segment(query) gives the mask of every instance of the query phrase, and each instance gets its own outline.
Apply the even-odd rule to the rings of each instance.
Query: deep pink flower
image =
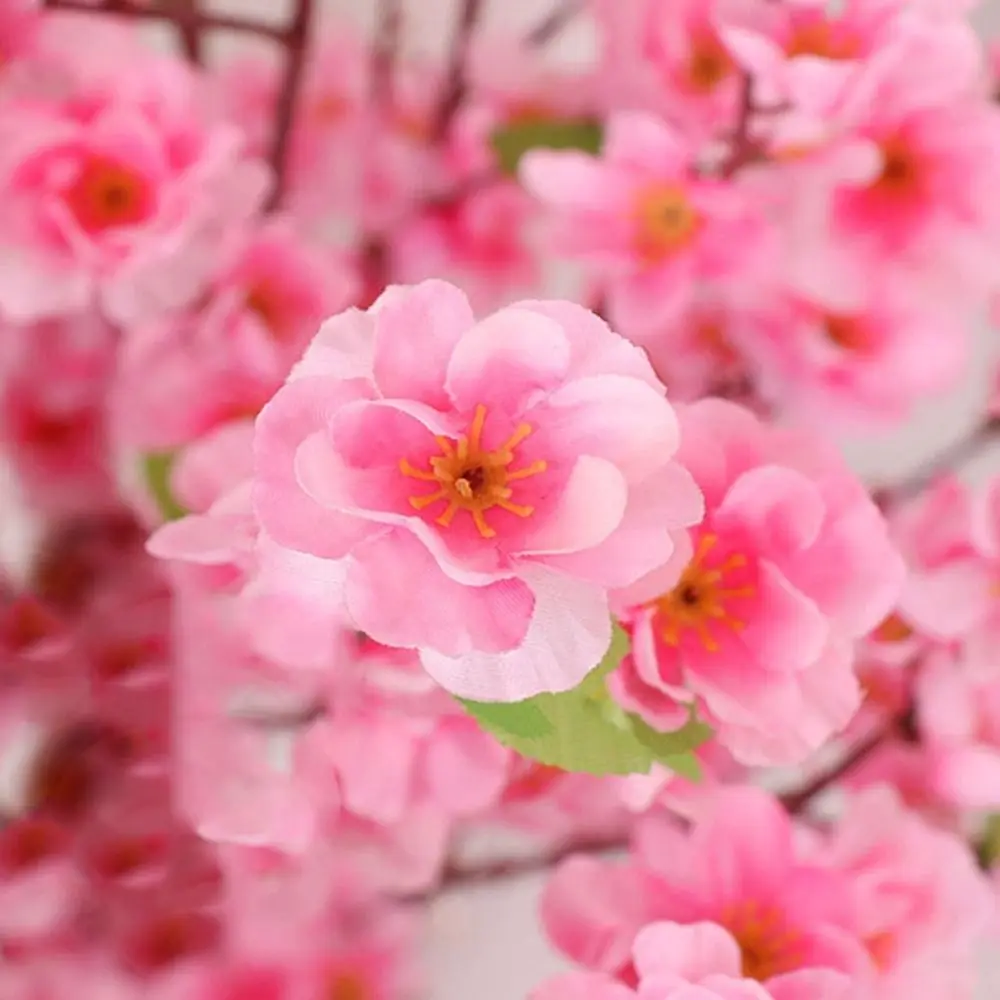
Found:
[[[489,700],[513,700],[574,687],[600,659],[609,643],[607,587],[631,582],[672,556],[679,531],[699,518],[702,504],[689,475],[670,460],[677,445],[675,418],[644,355],[583,308],[566,303],[520,302],[477,323],[462,292],[442,282],[430,281],[411,288],[391,288],[368,313],[348,312],[328,322],[288,381],[257,421],[255,504],[262,526],[278,544],[331,561],[349,555],[344,598],[354,626],[385,645],[419,649],[426,670],[453,694]],[[434,600],[413,602],[417,589],[434,595]]]
[[[683,408],[681,456],[706,496],[707,518],[692,535],[693,556],[686,566],[678,559],[615,597],[620,613],[633,635],[633,650],[609,681],[613,696],[659,730],[673,730],[683,725],[693,707],[717,728],[718,739],[743,763],[798,763],[846,724],[859,706],[860,692],[853,670],[853,646],[891,610],[904,576],[904,564],[889,542],[886,524],[864,489],[836,453],[808,435],[768,427],[739,407],[715,399]]]
[[[563,863],[547,886],[542,903],[542,919],[555,946],[584,966],[632,982],[643,979],[643,965],[632,960],[632,949],[643,927],[665,920],[689,927],[709,922],[725,928],[738,947],[743,976],[760,981],[777,997],[780,990],[821,970],[836,970],[854,977],[856,987],[863,987],[871,971],[867,953],[851,930],[850,886],[843,875],[800,859],[790,819],[773,799],[757,789],[742,787],[720,792],[710,807],[704,807],[690,834],[666,816],[649,816],[637,825],[630,861],[624,865],[581,856]],[[682,955],[677,947],[664,960]]]
[[[165,65],[153,59],[119,87],[77,93],[66,102],[24,100],[3,111],[15,136],[0,165],[0,215],[3,231],[0,310],[17,321],[84,311],[96,304],[115,322],[129,324],[148,319],[195,296],[213,257],[224,245],[227,229],[245,220],[258,207],[267,185],[266,171],[260,163],[242,158],[242,138],[232,127],[205,122],[198,114],[194,84],[177,62]]]
[[[696,148],[669,125],[647,114],[621,112],[610,117],[600,159],[575,151],[532,151],[522,160],[521,177],[528,189],[551,211],[558,227],[553,238],[558,251],[598,269],[606,281],[611,319],[629,333],[640,335],[668,323],[691,300],[697,280],[734,281],[766,265],[769,232],[756,206],[737,181],[706,178],[696,170]]]

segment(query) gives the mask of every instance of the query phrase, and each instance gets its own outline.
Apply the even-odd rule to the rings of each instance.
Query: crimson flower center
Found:
[[[732,74],[734,67],[733,61],[719,39],[710,33],[705,33],[693,40],[691,50],[686,69],[687,80],[692,89],[700,93],[707,94],[712,93],[718,87]]]
[[[348,971],[341,971],[333,974],[329,977],[325,994],[327,1000],[368,1000],[371,992],[367,983],[360,973]]]
[[[106,157],[96,156],[88,160],[82,167],[74,182],[65,193],[66,203],[84,230],[93,233],[144,222],[153,212],[153,202],[148,182],[133,168]]]
[[[639,191],[634,202],[635,246],[637,252],[648,264],[658,264],[693,241],[700,224],[700,218],[683,187],[678,184],[665,183],[652,185]]]
[[[788,57],[814,56],[831,60],[848,60],[856,58],[861,54],[861,46],[857,37],[842,26],[825,19],[809,19],[795,26],[785,45],[785,52]]]
[[[921,185],[921,167],[917,153],[906,139],[900,136],[892,136],[880,143],[883,160],[882,172],[872,185],[873,192],[894,199],[907,199],[919,193]]]
[[[823,332],[829,341],[845,351],[857,352],[864,351],[872,345],[870,335],[863,322],[852,316],[830,314],[823,317],[822,324]]]
[[[677,647],[685,631],[694,631],[707,651],[714,652],[720,648],[718,639],[712,632],[712,626],[722,626],[736,632],[743,629],[747,623],[732,614],[731,601],[753,597],[757,590],[752,584],[743,582],[736,586],[730,586],[727,578],[732,573],[748,566],[747,556],[738,553],[731,555],[720,563],[706,564],[706,558],[719,542],[716,535],[708,533],[702,536],[692,560],[673,589],[652,602],[660,628],[660,635],[666,644]]]
[[[459,511],[468,511],[481,537],[494,538],[497,533],[486,520],[485,512],[495,507],[524,519],[534,513],[534,506],[515,503],[513,499],[515,489],[511,484],[543,473],[549,467],[543,459],[517,469],[509,468],[516,460],[516,448],[534,432],[530,424],[521,423],[504,443],[492,450],[483,447],[482,437],[487,414],[487,408],[481,404],[476,407],[468,433],[455,440],[437,436],[436,441],[443,454],[429,459],[429,470],[418,468],[405,459],[400,460],[399,469],[407,477],[433,484],[438,487],[434,492],[409,497],[409,502],[414,509],[420,511],[438,504],[446,504],[445,508],[435,520],[442,527],[449,527]]]

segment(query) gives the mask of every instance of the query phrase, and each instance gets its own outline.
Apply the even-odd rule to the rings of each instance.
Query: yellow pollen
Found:
[[[700,224],[699,216],[681,184],[662,183],[649,186],[639,191],[634,203],[633,213],[635,226],[634,242],[636,251],[648,264],[657,264],[689,244],[694,239]]]
[[[468,433],[455,440],[437,436],[436,441],[443,454],[429,458],[429,470],[416,467],[406,459],[400,459],[399,467],[404,476],[424,482],[436,484],[439,488],[430,493],[408,497],[410,505],[419,512],[442,501],[446,506],[435,522],[444,528],[450,526],[459,510],[469,513],[478,532],[484,538],[495,538],[496,532],[486,520],[485,512],[495,507],[522,518],[531,517],[535,507],[513,502],[514,489],[508,485],[544,473],[548,467],[546,460],[538,460],[515,470],[509,467],[516,460],[515,449],[534,432],[532,426],[526,423],[518,425],[508,439],[495,449],[489,450],[483,446],[482,439],[487,413],[486,407],[481,404],[476,407]]]
[[[788,927],[783,913],[774,906],[760,904],[753,900],[744,900],[725,907],[719,922],[728,929],[740,946],[742,958],[742,971],[744,976],[762,982],[781,974],[792,971],[801,966],[803,957],[800,947],[800,935]]]
[[[738,632],[746,627],[746,622],[732,613],[731,602],[754,597],[757,588],[750,582],[735,586],[725,586],[727,578],[734,570],[746,569],[748,561],[744,554],[736,553],[710,566],[706,564],[706,558],[717,545],[718,539],[715,534],[707,533],[701,537],[692,560],[673,589],[652,602],[661,629],[660,634],[665,644],[677,647],[686,629],[696,633],[706,651],[715,653],[720,647],[719,641],[709,626],[721,626]]]

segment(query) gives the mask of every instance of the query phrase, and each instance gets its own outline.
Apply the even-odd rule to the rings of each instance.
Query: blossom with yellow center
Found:
[[[495,507],[523,518],[530,517],[534,512],[534,506],[513,503],[514,488],[509,484],[535,476],[547,470],[547,462],[539,460],[519,469],[509,468],[516,458],[515,448],[534,432],[531,424],[521,423],[504,443],[492,451],[483,447],[482,436],[487,414],[486,406],[479,404],[476,409],[467,435],[462,435],[455,441],[445,437],[435,438],[443,454],[430,459],[430,470],[417,468],[405,459],[400,460],[399,467],[404,476],[436,484],[439,488],[433,493],[409,497],[410,506],[419,511],[443,501],[448,506],[435,520],[440,525],[448,528],[459,510],[468,511],[482,537],[491,538],[497,535],[486,519],[485,512]]]
[[[803,959],[800,946],[801,936],[788,926],[785,915],[779,908],[750,899],[728,905],[721,916],[720,923],[727,928],[740,946],[743,976],[762,982],[800,967]]]
[[[744,583],[735,587],[726,585],[726,578],[732,571],[747,567],[747,556],[738,553],[732,554],[720,563],[707,566],[706,558],[718,543],[718,537],[710,532],[702,536],[692,560],[673,589],[653,602],[663,641],[671,646],[677,647],[685,630],[695,631],[707,652],[716,652],[720,647],[718,640],[712,633],[710,626],[718,625],[736,632],[746,627],[746,623],[731,613],[730,601],[754,596],[757,590],[753,585]]]
[[[633,213],[635,228],[634,242],[637,253],[647,264],[657,264],[691,243],[696,235],[700,224],[699,214],[691,202],[683,186],[673,183],[663,183],[650,185],[640,190],[635,198]]]

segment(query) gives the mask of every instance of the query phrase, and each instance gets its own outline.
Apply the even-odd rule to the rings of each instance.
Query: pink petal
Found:
[[[649,385],[662,395],[664,391],[644,350],[611,329],[605,321],[583,306],[567,301],[549,301],[528,300],[515,303],[514,307],[520,310],[529,310],[552,319],[559,324],[567,335],[571,350],[570,376],[575,380],[590,376],[616,374],[638,379]]]
[[[553,394],[542,409],[546,439],[552,441],[562,454],[589,454],[614,462],[631,482],[640,481],[662,468],[678,448],[680,437],[679,424],[671,406],[657,390],[632,378],[615,375],[582,378],[569,383]]]
[[[849,976],[826,969],[804,969],[774,978],[768,981],[767,991],[774,1000],[846,1000],[854,994],[856,985]]]
[[[950,801],[965,809],[995,811],[1000,807],[1000,751],[984,746],[967,745],[935,751],[929,777],[931,786]]]
[[[828,620],[811,600],[793,587],[775,567],[765,561],[758,566],[754,612],[738,636],[763,667],[780,672],[800,670],[814,663],[823,651],[830,631]]]
[[[163,525],[151,536],[146,547],[150,554],[160,559],[179,560],[205,565],[223,565],[231,563],[252,550],[256,534],[256,527],[252,515],[194,515]]]
[[[321,378],[313,378],[287,384],[262,411],[256,420],[254,506],[261,523],[279,544],[324,558],[341,558],[370,528],[365,522],[328,509],[318,503],[300,486],[295,469],[298,448],[307,438],[326,427],[334,413],[344,404],[370,395],[370,386],[360,381],[339,382]]]
[[[329,377],[341,380],[363,379],[369,382],[373,377],[374,321],[370,314],[352,307],[326,321],[322,326],[289,376],[289,382],[316,377]]]
[[[737,976],[741,974],[742,959],[740,947],[730,933],[718,924],[701,922],[685,925],[659,921],[646,927],[637,935],[633,950],[635,965],[641,979],[662,972],[673,973],[686,980],[698,982],[712,974]]]
[[[662,118],[643,112],[626,111],[613,114],[608,120],[602,155],[617,166],[622,166],[643,174],[669,178],[686,170],[690,161],[691,148],[682,141],[681,135],[664,122]]]
[[[747,532],[761,555],[781,566],[786,558],[811,546],[819,535],[827,509],[817,485],[805,476],[793,470],[776,466],[758,466],[740,476],[730,488],[713,521],[723,533],[730,525]]]
[[[443,410],[450,408],[445,382],[449,361],[456,345],[474,325],[475,318],[467,298],[460,289],[444,281],[428,280],[411,287],[390,287],[373,306],[376,330],[375,339],[374,374],[376,383],[384,396],[415,400]]]
[[[630,959],[631,948],[635,935],[648,920],[649,907],[646,898],[646,882],[635,869],[584,855],[569,858],[559,866],[544,888],[540,904],[541,918],[549,939],[563,954],[582,966],[608,973],[617,973]]]
[[[441,722],[426,747],[423,768],[424,783],[436,802],[450,814],[460,816],[481,814],[498,800],[506,782],[510,752],[492,736],[484,732],[470,717],[455,717]]]
[[[529,626],[520,645],[500,655],[473,651],[464,656],[450,657],[428,649],[421,649],[421,661],[428,673],[447,690],[460,697],[483,701],[519,701],[544,692],[557,693],[575,688],[601,660],[609,647],[611,639],[611,623],[605,589],[537,567],[523,570],[520,578],[534,597],[535,603]],[[456,620],[450,620],[448,627],[453,634],[456,629]],[[426,581],[415,581],[415,587],[426,588]]]
[[[253,469],[253,423],[247,419],[224,424],[186,446],[180,454],[171,472],[171,488],[178,501],[188,510],[200,512],[208,510],[219,498],[236,484],[251,478]]]
[[[514,649],[530,637],[532,610],[536,603],[529,586],[518,579],[506,579],[478,587],[459,584],[445,575],[429,551],[412,533],[403,528],[391,528],[354,547],[345,590],[348,611],[357,628],[384,645],[435,651],[442,659],[465,654],[491,661],[504,651]],[[422,593],[427,599],[414,599]]]
[[[521,160],[518,176],[526,190],[536,198],[558,210],[582,213],[592,213],[596,221],[599,217],[623,213],[630,206],[635,186],[635,180],[623,172],[609,169],[606,164],[586,154],[569,151],[555,151],[539,149],[527,153]]]
[[[610,462],[584,454],[576,462],[554,508],[526,536],[522,555],[531,557],[578,552],[593,548],[609,537],[622,522],[629,495],[627,483],[618,468]]]
[[[995,582],[989,566],[979,559],[956,560],[937,569],[911,574],[899,600],[899,608],[904,617],[925,633],[943,639],[960,638],[986,617],[993,604],[992,589]]]
[[[495,313],[468,330],[458,343],[447,367],[447,394],[460,412],[472,413],[477,405],[485,405],[489,411],[496,408],[512,417],[516,417],[561,383],[567,372],[570,360],[569,342],[561,327],[553,321],[536,313],[511,307]]]
[[[632,656],[626,656],[619,667],[607,679],[608,689],[616,702],[627,711],[637,714],[653,728],[661,732],[671,732],[681,729],[690,719],[690,705],[646,684],[636,671],[635,661]]]

